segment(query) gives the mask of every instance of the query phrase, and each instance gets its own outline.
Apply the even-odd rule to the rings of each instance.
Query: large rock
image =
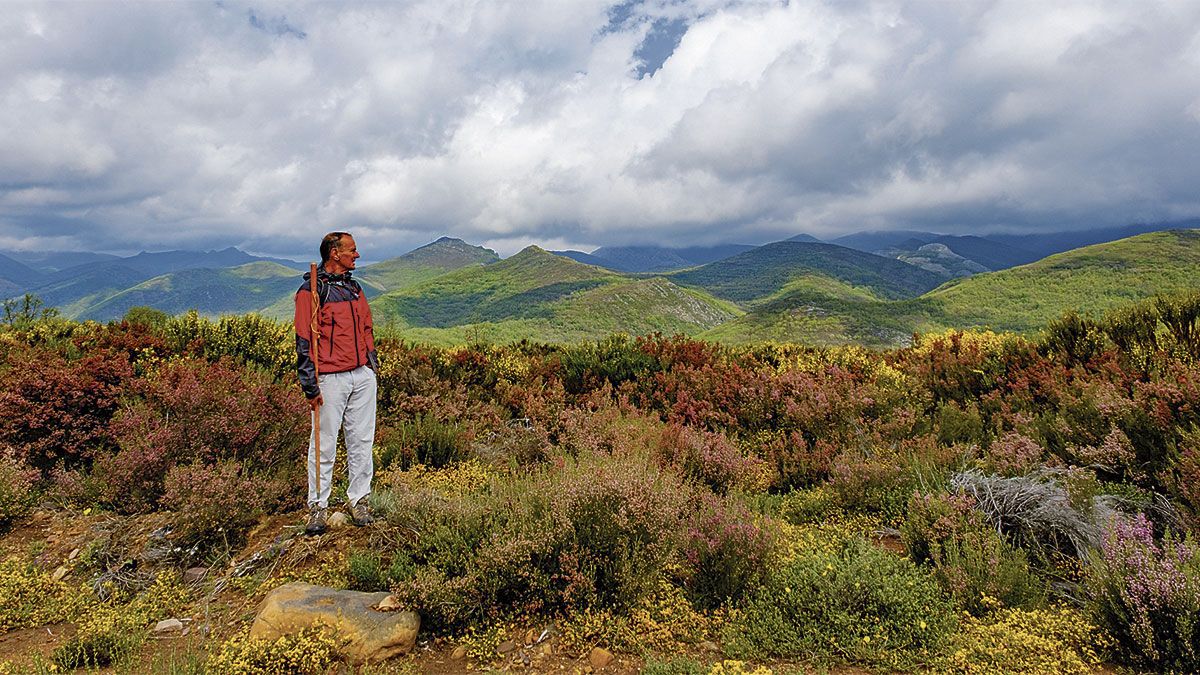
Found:
[[[273,590],[264,601],[251,628],[250,636],[254,638],[274,639],[319,624],[330,626],[339,637],[348,641],[341,654],[352,664],[375,663],[412,651],[421,622],[415,611],[385,612],[372,608],[389,596],[387,592],[367,593],[332,589],[294,581]]]

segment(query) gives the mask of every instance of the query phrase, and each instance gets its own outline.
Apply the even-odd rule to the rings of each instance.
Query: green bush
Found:
[[[396,465],[404,469],[416,464],[421,464],[434,468],[441,468],[466,458],[469,445],[468,435],[459,424],[442,421],[432,414],[425,414],[383,430],[377,450],[377,471]]]
[[[962,495],[940,494],[916,494],[910,502],[907,518],[901,529],[902,536],[913,560],[930,565],[936,579],[959,606],[977,617],[995,608],[995,600],[1003,607],[1032,608],[1044,602],[1045,584],[1031,571],[1024,551],[1010,545],[983,517],[974,507],[972,498]]]
[[[926,662],[945,646],[956,621],[951,603],[932,578],[909,561],[857,540],[832,553],[817,553],[798,558],[776,572],[752,599],[744,612],[726,631],[726,648],[733,657],[798,657],[845,660],[877,667],[910,668]]]
[[[352,551],[347,560],[347,588],[352,590],[372,592],[386,589],[388,584],[379,554],[373,551]]]

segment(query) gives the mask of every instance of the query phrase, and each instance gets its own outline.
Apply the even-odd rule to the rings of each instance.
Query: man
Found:
[[[371,311],[361,287],[351,276],[359,256],[353,237],[344,231],[325,235],[320,245],[321,265],[317,268],[319,305],[318,322],[317,365],[311,356],[314,343],[311,333],[313,300],[308,273],[295,298],[295,324],[298,374],[301,386],[313,411],[320,415],[320,466],[316,462],[314,438],[310,438],[308,461],[308,506],[310,511],[305,533],[316,535],[324,532],[327,522],[328,504],[336,454],[337,431],[344,426],[349,478],[347,497],[353,522],[360,526],[374,522],[367,502],[373,476],[373,443],[375,431],[378,357],[375,350]]]

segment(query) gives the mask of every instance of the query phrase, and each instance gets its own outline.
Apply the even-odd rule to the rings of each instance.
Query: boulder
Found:
[[[252,638],[274,639],[320,624],[328,626],[346,643],[340,653],[352,664],[376,663],[411,651],[415,644],[420,622],[419,615],[410,611],[383,612],[372,608],[389,596],[387,592],[369,593],[332,589],[293,581],[268,593],[249,632]]]

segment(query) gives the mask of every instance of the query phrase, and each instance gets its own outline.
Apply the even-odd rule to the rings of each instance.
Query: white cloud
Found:
[[[1200,3],[995,0],[984,2],[650,0],[619,9],[598,0],[523,2],[418,0],[401,4],[36,4],[7,6],[0,27],[0,242],[51,241],[95,248],[241,245],[264,253],[301,254],[327,229],[355,229],[364,243],[398,253],[446,234],[510,249],[530,243],[577,247],[647,241],[682,244],[735,240],[756,243],[805,231],[829,235],[871,226],[971,230],[989,226],[1051,228],[1194,216],[1200,140]],[[687,31],[653,76],[638,77],[638,49],[656,21],[679,22]]]

